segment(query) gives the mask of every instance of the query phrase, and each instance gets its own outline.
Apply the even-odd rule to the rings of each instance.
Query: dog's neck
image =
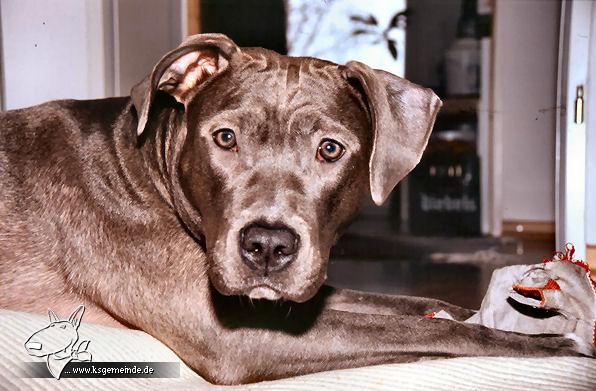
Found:
[[[189,232],[199,243],[204,244],[204,237],[202,229],[202,220],[199,214],[190,204],[183,192],[180,183],[179,171],[181,152],[187,136],[187,130],[183,109],[179,104],[172,106],[171,102],[160,102],[165,99],[157,99],[156,105],[161,105],[161,109],[155,110],[148,123],[147,130],[137,141],[144,158],[145,165],[152,183],[161,199],[176,215],[181,221]],[[132,123],[131,131],[134,131],[136,124]]]

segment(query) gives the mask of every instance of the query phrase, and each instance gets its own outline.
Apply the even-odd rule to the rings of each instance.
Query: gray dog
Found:
[[[84,101],[57,101],[30,108],[5,112],[0,117],[0,307],[42,313],[49,307],[63,311],[84,303],[92,320],[142,329],[161,340],[201,375],[214,383],[235,384],[341,368],[416,360],[422,357],[578,355],[575,343],[560,336],[515,334],[449,320],[424,318],[423,313],[444,309],[461,320],[473,312],[432,299],[390,296],[335,289],[323,286],[330,249],[367,195],[380,205],[397,183],[419,162],[441,103],[434,93],[393,75],[356,62],[340,65],[312,58],[291,58],[264,49],[240,48],[224,35],[195,35],[160,60],[149,77],[133,88],[131,97]]]

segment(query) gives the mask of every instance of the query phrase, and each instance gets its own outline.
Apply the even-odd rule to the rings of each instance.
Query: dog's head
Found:
[[[376,70],[357,62],[340,65],[318,59],[281,56],[265,49],[239,48],[226,36],[215,34],[191,36],[179,47],[162,58],[148,78],[133,88],[132,97],[138,116],[138,134],[145,132],[152,111],[159,110],[154,102],[156,94],[168,94],[179,103],[176,112],[156,134],[164,174],[176,211],[188,229],[204,241],[209,261],[209,276],[214,287],[224,295],[247,295],[252,298],[285,299],[301,302],[313,296],[325,279],[330,250],[342,229],[355,213],[365,195],[370,194],[377,204],[383,203],[394,186],[417,164],[426,145],[440,102],[434,93],[384,71]]]

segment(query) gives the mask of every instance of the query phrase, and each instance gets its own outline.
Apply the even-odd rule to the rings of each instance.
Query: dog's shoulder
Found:
[[[63,129],[67,131],[79,130],[84,131],[101,131],[104,126],[109,129],[125,109],[130,106],[130,97],[118,97],[90,100],[57,100],[43,103],[35,106],[0,112],[0,134],[7,134],[13,131],[18,131],[23,137],[23,132],[50,130],[58,133]]]
[[[92,153],[103,157],[111,151],[110,147],[117,124],[121,117],[126,121],[132,121],[130,110],[130,98],[108,98],[95,100],[60,100],[48,102],[35,106],[0,113],[0,187],[13,188],[25,186],[28,181],[32,187],[35,183],[67,177],[77,181],[77,174],[82,175],[82,163],[90,158]]]
[[[15,164],[19,161],[39,162],[44,161],[51,162],[70,153],[83,150],[85,145],[96,145],[109,142],[120,118],[124,116],[126,121],[131,121],[130,108],[130,98],[111,98],[92,100],[57,100],[26,108],[11,110],[0,113],[0,157],[4,156],[4,160],[9,159]]]
[[[77,124],[81,124],[82,131],[87,132],[94,130],[100,130],[104,128],[112,129],[112,125],[118,120],[122,113],[128,113],[131,105],[131,101],[129,97],[117,97],[113,98],[108,98],[92,100],[66,100],[54,102],[57,106],[71,117]],[[99,126],[99,128],[94,127]]]

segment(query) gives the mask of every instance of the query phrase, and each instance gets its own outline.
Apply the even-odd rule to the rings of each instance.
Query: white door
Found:
[[[590,119],[588,107],[591,103],[591,92],[595,90],[594,75],[590,75],[590,69],[596,68],[595,57],[596,50],[589,50],[595,47],[596,35],[596,4],[590,0],[563,1],[560,37],[558,89],[557,155],[556,168],[557,191],[556,200],[557,246],[560,250],[567,241],[575,245],[577,259],[585,259],[587,238],[587,207],[593,208],[595,192],[586,186],[590,174],[591,183],[596,180],[595,152],[587,153],[588,127],[591,121],[592,134],[596,123],[596,114]],[[596,220],[592,220],[590,226],[594,224]],[[595,144],[593,139],[590,144]]]

